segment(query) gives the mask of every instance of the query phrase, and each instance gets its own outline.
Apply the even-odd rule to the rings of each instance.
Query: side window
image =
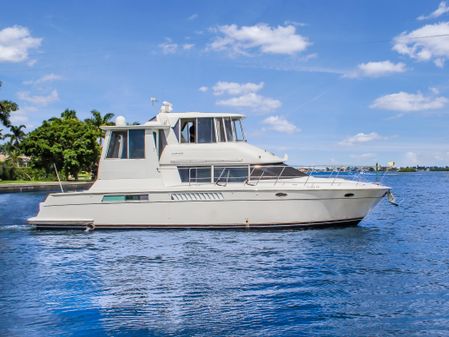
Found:
[[[248,168],[246,167],[221,167],[217,166],[215,167],[214,168],[214,180],[216,183],[231,182],[242,182],[248,179]]]
[[[178,167],[178,171],[180,175],[180,178],[182,182],[198,183],[210,183],[211,179],[211,167]]]
[[[198,123],[198,143],[210,143],[215,142],[215,136],[214,119],[212,118],[199,118],[197,119]]]
[[[182,119],[181,122],[181,143],[195,143],[196,141],[196,132],[195,119]]]
[[[145,158],[145,130],[129,130],[129,159],[140,159]]]
[[[126,159],[127,157],[127,150],[128,146],[127,137],[127,131],[112,131],[110,138],[109,146],[106,158],[115,158]]]
[[[220,142],[224,142],[226,141],[224,129],[223,124],[223,119],[221,118],[215,118],[215,124],[217,132],[217,141]]]
[[[240,119],[232,119],[233,123],[235,134],[236,141],[245,141],[245,138],[241,121]]]
[[[228,142],[234,141],[233,132],[232,128],[231,119],[226,117],[225,119],[224,117],[224,124],[225,128],[226,136]]]

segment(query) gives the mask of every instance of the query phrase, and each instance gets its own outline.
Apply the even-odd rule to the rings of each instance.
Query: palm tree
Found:
[[[25,125],[21,125],[17,126],[12,125],[10,128],[11,133],[5,135],[5,138],[9,138],[9,145],[14,148],[16,149],[18,148],[20,143],[23,139],[25,137],[26,133],[22,130],[26,128],[26,126]]]
[[[112,121],[111,121],[115,114],[111,113],[107,113],[102,116],[100,112],[96,110],[91,110],[92,117],[85,120],[85,122],[90,123],[101,131],[100,133],[102,139],[106,133],[102,130],[100,130],[100,126],[107,125],[113,125]]]
[[[9,138],[8,147],[10,150],[14,149],[18,149],[20,144],[24,137],[25,137],[26,133],[22,130],[26,128],[26,126],[24,125],[16,126],[12,125],[10,128],[10,133],[6,134],[3,138]]]

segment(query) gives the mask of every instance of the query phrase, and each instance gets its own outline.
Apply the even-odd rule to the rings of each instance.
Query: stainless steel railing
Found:
[[[305,178],[303,183],[306,185],[310,182],[310,177],[318,177],[329,178],[324,181],[313,181],[314,184],[337,184],[338,178],[343,176],[348,179],[360,182],[367,180],[365,175],[368,170],[372,176],[374,174],[377,182],[382,181],[386,171],[376,172],[373,168],[365,166],[361,167],[355,166],[329,165],[317,165],[309,166],[299,165],[294,167],[285,165],[238,165],[234,166],[212,165],[210,166],[200,166],[178,167],[182,182],[192,184],[199,184],[210,183],[225,186],[229,183],[242,183],[254,186],[258,185],[262,181],[272,183],[276,185],[288,179],[301,178]]]

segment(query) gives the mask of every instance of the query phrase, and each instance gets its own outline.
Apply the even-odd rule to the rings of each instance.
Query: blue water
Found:
[[[45,193],[0,194],[0,336],[67,336],[174,335],[291,336],[314,335],[332,336],[391,335],[449,335],[449,173],[412,173],[385,177],[384,182],[394,188],[401,207],[393,207],[384,201],[356,228],[285,231],[96,231],[89,233],[74,231],[34,231],[25,226],[25,219],[35,213]]]

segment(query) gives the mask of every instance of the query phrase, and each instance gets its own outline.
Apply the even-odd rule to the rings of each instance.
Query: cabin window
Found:
[[[106,158],[117,159],[140,159],[145,158],[145,130],[131,130],[127,131],[112,131],[111,133],[108,151],[106,157]]]
[[[215,118],[215,124],[217,132],[217,141],[220,142],[226,142],[225,133],[224,131],[223,120],[222,118]]]
[[[252,165],[250,171],[251,169],[251,180],[277,179],[286,179],[306,176],[308,175],[290,166],[283,164],[277,164],[273,165]]]
[[[102,202],[118,202],[137,201],[146,201],[150,200],[148,194],[134,194],[130,195],[104,195],[102,199]]]
[[[145,158],[145,130],[129,130],[129,159],[140,159]]]
[[[127,131],[112,131],[110,138],[109,147],[107,154],[107,158],[115,158],[126,159],[127,157],[128,142],[127,139]]]
[[[248,174],[248,167],[246,166],[242,166],[238,167],[215,167],[214,170],[214,180],[216,183],[237,182],[242,182],[246,180],[247,180]]]
[[[233,132],[231,121],[231,119],[229,118],[224,118],[224,124],[227,141],[230,142],[234,141]]]
[[[234,129],[235,133],[235,137],[236,141],[245,141],[245,137],[242,124],[240,119],[232,119]]]
[[[178,171],[180,175],[181,182],[202,183],[210,183],[211,181],[211,167],[178,167]]]
[[[210,143],[215,142],[215,136],[214,119],[212,118],[199,118],[197,119],[198,123],[198,143]]]
[[[182,119],[181,122],[181,133],[180,137],[181,139],[181,143],[195,143],[196,141],[196,120],[194,119]]]

